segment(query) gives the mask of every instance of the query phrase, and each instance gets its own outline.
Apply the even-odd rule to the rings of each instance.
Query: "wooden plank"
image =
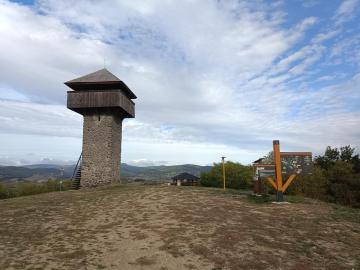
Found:
[[[277,190],[277,186],[273,179],[270,177],[266,178],[266,179],[271,185],[275,190]]]
[[[296,174],[292,174],[287,180],[283,187],[282,186],[282,191],[285,192],[288,187],[291,183],[296,177]]]
[[[280,152],[280,155],[283,156],[308,156],[310,155],[311,157],[312,153],[313,152]]]
[[[75,111],[79,112],[78,108],[79,109],[92,108],[121,108],[126,112],[133,117],[135,116],[135,112],[134,103],[128,98],[127,98],[125,94],[120,91],[115,91],[68,91],[67,107]]]

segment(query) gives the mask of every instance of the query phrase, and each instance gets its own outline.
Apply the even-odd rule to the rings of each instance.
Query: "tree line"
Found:
[[[298,175],[286,192],[286,194],[293,195],[300,195],[329,202],[360,208],[360,161],[359,154],[355,154],[355,149],[349,145],[339,148],[327,147],[323,155],[316,156],[314,159],[314,167],[311,175]],[[252,166],[248,166],[233,162],[228,161],[226,164],[226,185],[228,188],[241,189],[248,189],[253,187],[253,170]],[[214,163],[214,165],[208,173],[202,173],[200,179],[200,185],[210,187],[223,187],[222,163]],[[264,159],[267,164],[272,163],[272,153],[269,153]],[[264,189],[264,193],[274,193],[273,189],[270,187]],[[263,180],[263,186],[267,185],[265,184]]]
[[[337,203],[353,207],[360,208],[360,161],[359,154],[354,154],[356,150],[349,145],[338,148],[327,147],[324,154],[314,158],[314,169],[312,175],[300,175],[288,189],[289,194],[303,195],[309,197],[330,202]]]

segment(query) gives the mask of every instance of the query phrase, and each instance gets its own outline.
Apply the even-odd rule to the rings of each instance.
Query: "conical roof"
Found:
[[[66,85],[76,91],[98,90],[121,89],[127,94],[129,98],[134,99],[136,98],[135,94],[128,88],[126,84],[113,74],[105,68],[92,73],[91,73],[75,79],[65,82],[65,86]]]

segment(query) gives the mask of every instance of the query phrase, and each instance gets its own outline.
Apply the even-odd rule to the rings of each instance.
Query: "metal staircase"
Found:
[[[78,190],[80,188],[81,174],[81,169],[82,157],[82,153],[81,153],[74,170],[71,180],[71,189],[74,190]]]

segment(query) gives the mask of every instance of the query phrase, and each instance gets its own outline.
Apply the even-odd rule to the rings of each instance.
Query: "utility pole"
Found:
[[[225,192],[226,190],[226,181],[225,166],[225,158],[227,157],[221,157],[222,161],[223,173],[223,188]]]

